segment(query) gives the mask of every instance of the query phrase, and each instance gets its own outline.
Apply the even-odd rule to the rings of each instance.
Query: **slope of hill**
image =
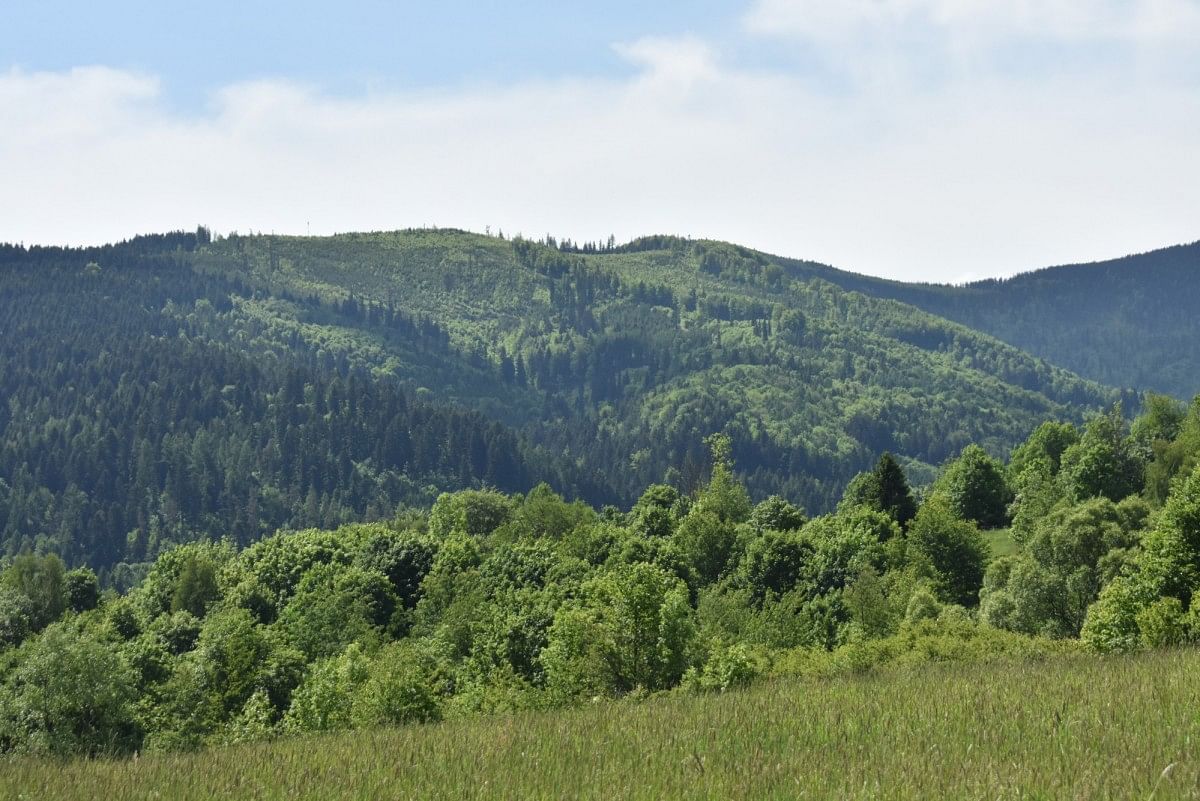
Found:
[[[0,793],[55,801],[91,797],[199,799],[242,797],[321,800],[383,797],[437,799],[575,798],[682,799],[774,798],[905,799],[982,797],[1194,799],[1200,784],[1200,773],[1192,756],[1200,725],[1190,706],[1163,700],[1193,697],[1200,689],[1200,658],[1191,648],[1134,657],[1032,661],[1005,660],[984,665],[951,665],[829,680],[780,680],[746,690],[644,703],[602,703],[579,710],[497,716],[485,719],[238,745],[183,754],[146,754],[139,760],[12,759],[0,775]],[[1113,703],[1111,687],[1121,686],[1121,703]]]
[[[244,284],[194,272],[174,246],[196,244],[186,238],[84,251],[10,249],[0,255],[0,530],[0,549],[9,556],[29,549],[59,553],[70,563],[90,563],[99,568],[148,560],[172,543],[222,535],[244,543],[284,526],[335,525],[342,521],[391,517],[400,504],[427,504],[441,490],[486,483],[518,492],[545,480],[569,493],[615,501],[616,493],[564,460],[534,447],[509,427],[460,405],[443,403],[381,378],[400,363],[437,379],[443,370],[444,332],[394,312],[381,322],[393,333],[387,353],[358,348],[372,358],[354,362],[289,330],[259,332],[257,308],[271,309],[273,319],[301,315],[350,333],[361,319],[311,299],[255,296]],[[471,375],[472,368],[450,362],[456,376]],[[502,404],[510,393],[499,387],[491,397]],[[362,333],[363,342],[385,341]]]
[[[793,274],[823,279],[849,290],[899,300],[986,333],[1086,377],[1108,385],[1154,390],[1188,400],[1200,391],[1200,269],[1200,242],[1100,262],[1047,268],[1000,280],[989,280],[956,287],[895,282],[858,275],[807,262],[780,260]]]
[[[496,380],[481,389],[467,381],[435,386],[421,370],[398,370],[399,380],[495,415],[557,454],[598,466],[630,492],[662,477],[670,465],[702,463],[702,438],[717,429],[733,434],[736,458],[758,495],[779,491],[817,510],[829,507],[847,480],[887,449],[898,452],[920,481],[971,440],[1003,452],[1045,417],[1075,417],[1113,402],[1119,395],[971,330],[902,304],[850,293],[822,280],[797,280],[766,256],[730,245],[661,237],[588,253],[451,231],[413,231],[318,238],[230,237],[196,251],[195,264],[203,271],[234,277],[267,291],[312,295],[351,306],[400,308],[441,325],[462,362],[493,371]],[[494,399],[497,386],[510,386],[516,394],[504,403]],[[335,334],[306,329],[314,337]]]
[[[979,333],[899,302],[851,292],[788,264],[733,245],[662,237],[586,252],[451,231],[417,231],[302,238],[232,236],[214,241],[203,231],[141,238],[122,245],[83,250],[0,248],[0,354],[6,402],[0,413],[0,531],[6,553],[33,546],[102,565],[147,559],[168,542],[229,532],[243,542],[281,525],[300,526],[390,514],[404,502],[426,502],[436,490],[489,483],[516,492],[544,480],[570,496],[627,506],[649,483],[665,480],[687,490],[703,479],[706,435],[729,432],[737,463],[755,496],[780,493],[818,513],[833,506],[849,478],[890,449],[919,484],[970,441],[1004,453],[1046,418],[1078,419],[1125,396]]]

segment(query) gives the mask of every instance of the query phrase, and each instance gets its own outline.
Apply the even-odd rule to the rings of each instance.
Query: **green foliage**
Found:
[[[931,493],[944,497],[952,513],[961,519],[974,522],[985,528],[1003,527],[1008,523],[1007,510],[1014,497],[1007,483],[1004,468],[977,445],[969,445],[956,460],[950,463],[934,485]]]
[[[66,624],[53,624],[41,636],[26,643],[15,655],[15,666],[7,673],[0,695],[0,747],[6,751],[59,755],[98,755],[131,750],[141,739],[133,707],[136,696],[134,677],[111,644]]]
[[[665,537],[670,535],[678,521],[681,501],[678,491],[669,485],[655,484],[647,488],[633,507],[630,513],[634,526],[643,534],[650,537]]]
[[[0,650],[8,646],[20,644],[32,631],[36,612],[31,599],[23,593],[0,582]]]
[[[366,727],[426,722],[441,719],[440,703],[433,685],[432,676],[435,669],[425,651],[405,643],[393,643],[382,650],[374,659],[365,680],[356,692],[351,714],[355,725]]]
[[[843,498],[843,504],[864,506],[887,514],[904,528],[915,515],[918,508],[903,470],[890,453],[884,453],[872,471],[861,473],[849,483]]]
[[[275,738],[282,734],[384,727],[671,691],[725,692],[768,672],[828,676],[883,667],[1057,653],[1046,638],[1074,637],[1099,651],[1173,645],[1200,639],[1200,471],[1178,481],[1160,512],[1138,496],[1070,501],[1053,469],[1051,440],[1063,445],[1063,465],[1072,446],[1045,427],[1035,434],[1016,484],[1028,492],[1015,505],[1021,526],[1008,554],[991,560],[976,523],[957,517],[945,492],[932,492],[904,530],[892,514],[850,497],[835,512],[806,521],[799,508],[776,496],[752,507],[733,469],[728,439],[712,439],[714,474],[688,497],[663,484],[650,488],[627,514],[610,507],[598,513],[540,486],[520,497],[482,489],[443,494],[429,515],[411,509],[393,521],[281,532],[239,550],[230,542],[195,542],[163,550],[134,590],[95,599],[96,579],[86,569],[67,572],[51,557],[15,559],[0,582],[0,709],[10,710],[0,747],[6,751],[82,753],[183,748]],[[121,737],[86,745],[74,734],[56,745],[43,724],[19,718],[20,704],[49,705],[22,678],[44,642],[59,647],[63,635],[113,669],[122,701],[112,706],[112,720],[125,722]],[[57,603],[58,621],[38,635],[30,593]],[[54,714],[75,715],[68,703]]]
[[[809,521],[803,510],[778,496],[773,495],[758,503],[753,509],[748,521],[752,528],[760,532],[772,530],[782,532],[799,530]]]
[[[1162,597],[1140,610],[1135,617],[1142,643],[1149,647],[1167,647],[1181,645],[1188,636],[1188,628],[1185,619],[1184,608],[1179,599],[1174,597]]]
[[[847,586],[843,596],[843,600],[851,621],[866,637],[881,637],[892,633],[896,624],[896,616],[888,597],[886,585],[873,567],[868,566]]]
[[[412,609],[420,598],[421,584],[432,568],[438,545],[432,539],[410,531],[383,530],[372,535],[364,544],[356,560],[356,564],[365,570],[380,573],[389,580],[398,599],[405,608]]]
[[[542,660],[546,671],[548,688],[559,697],[566,698],[642,689],[651,690],[668,688],[678,682],[690,662],[694,629],[693,614],[683,582],[649,563],[618,567],[595,577],[584,585],[581,603],[564,606],[555,619]]]
[[[1072,507],[1059,507],[1039,521],[1020,555],[996,560],[989,565],[981,598],[981,608],[984,619],[996,626],[1018,631],[1055,637],[1072,637],[1078,635],[1090,605],[1096,600],[1102,587],[1116,576],[1147,523],[1149,510],[1141,500],[1127,499],[1118,505],[1105,498],[1097,498]]]
[[[371,662],[359,644],[353,643],[340,654],[315,664],[300,686],[295,690],[283,721],[283,727],[288,731],[307,732],[329,731],[348,728],[352,725],[352,711],[355,699],[370,673]]]
[[[783,531],[768,529],[750,541],[739,567],[737,581],[739,585],[748,589],[751,599],[761,604],[770,595],[781,595],[793,589],[805,574],[815,552],[815,545],[811,540],[794,531]]]
[[[935,495],[923,504],[909,527],[907,537],[910,549],[914,554],[927,560],[936,572],[936,584],[939,596],[947,602],[970,606],[976,606],[987,559],[987,547],[975,523],[957,517],[951,504],[940,496]]]
[[[705,441],[710,449],[712,464],[712,473],[709,483],[700,494],[695,507],[697,511],[714,515],[723,523],[741,523],[747,520],[751,512],[751,502],[744,484],[735,477],[731,457],[731,441],[728,435],[719,434],[708,437]]]
[[[61,560],[54,554],[43,556],[26,553],[18,556],[0,573],[0,586],[6,587],[13,596],[22,596],[27,599],[28,628],[33,631],[40,630],[59,618],[68,607],[69,600],[65,568]]]
[[[944,608],[932,591],[926,587],[919,587],[910,598],[905,613],[905,623],[911,625],[923,621],[936,619]]]
[[[1146,493],[1151,500],[1157,503],[1163,503],[1169,495],[1172,482],[1180,475],[1187,476],[1200,462],[1200,396],[1196,397],[1188,409],[1185,417],[1174,426],[1173,408],[1167,399],[1157,400],[1158,406],[1167,405],[1168,412],[1149,412],[1151,422],[1143,423],[1141,418],[1135,422],[1134,437],[1149,447],[1153,458],[1146,471]],[[1173,438],[1168,436],[1173,429],[1176,433]]]
[[[430,534],[439,541],[454,533],[460,533],[475,537],[480,537],[492,533],[515,514],[516,508],[513,500],[493,490],[471,490],[454,493],[445,493],[438,497],[430,513]]]
[[[1080,441],[1066,450],[1062,457],[1061,477],[1069,497],[1077,501],[1101,496],[1117,501],[1137,492],[1142,487],[1144,464],[1135,451],[1133,440],[1127,435],[1125,423],[1119,405],[1107,413],[1093,418],[1086,427]]]
[[[96,608],[100,599],[100,587],[97,575],[89,568],[83,567],[68,571],[65,575],[65,590],[68,608],[76,612],[85,612]]]
[[[176,582],[175,590],[172,596],[170,608],[172,612],[186,611],[196,616],[203,616],[207,605],[218,596],[217,579],[217,567],[212,561],[197,554],[190,554],[186,557]]]
[[[1017,477],[1035,462],[1045,460],[1049,465],[1050,476],[1056,476],[1060,468],[1063,454],[1080,440],[1079,433],[1075,426],[1069,423],[1047,421],[1038,426],[1025,442],[1013,450],[1009,461],[1008,472],[1010,479],[1015,481]]]
[[[722,646],[713,649],[701,668],[691,668],[683,678],[681,685],[695,692],[723,692],[748,685],[763,672],[763,666],[749,647],[743,643],[738,643],[731,646]]]
[[[688,515],[681,520],[672,538],[672,542],[677,552],[695,573],[701,583],[713,583],[723,576],[733,565],[737,552],[738,538],[736,526],[702,505],[697,505]]]
[[[1149,631],[1158,636],[1161,617],[1170,604],[1148,614],[1143,611],[1163,598],[1175,598],[1179,603],[1179,610],[1189,606],[1200,582],[1200,466],[1187,479],[1178,481],[1152,530],[1143,537],[1142,549],[1131,561],[1127,573],[1119,576],[1105,586],[1096,602],[1089,610],[1080,637],[1086,644],[1099,651],[1132,650],[1144,644],[1138,615],[1145,614]]]
[[[324,564],[314,566],[305,574],[291,599],[280,613],[274,627],[309,660],[325,658],[340,652],[352,642],[373,642],[382,637],[383,629],[390,623],[399,603],[390,581],[381,573],[354,567]]]

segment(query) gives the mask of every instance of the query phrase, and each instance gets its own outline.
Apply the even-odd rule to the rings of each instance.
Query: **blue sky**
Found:
[[[41,2],[0,11],[0,241],[98,243],[145,231],[208,224],[216,229],[322,233],[431,224],[594,239],[664,232],[720,238],[870,273],[916,280],[960,281],[1063,262],[1101,258],[1200,238],[1200,0],[698,0],[694,2],[471,2],[467,3]]]
[[[117,2],[92,3],[52,1],[23,4],[3,12],[0,49],[10,64],[30,70],[61,70],[85,64],[98,64],[161,76],[170,98],[184,107],[201,106],[209,93],[238,80],[287,78],[337,93],[357,93],[365,87],[421,88],[553,78],[562,75],[621,75],[631,70],[610,45],[650,35],[694,34],[714,37],[735,26],[745,4],[728,0],[581,3],[523,0],[518,2],[445,0],[437,2],[231,2],[227,0],[201,3]]]

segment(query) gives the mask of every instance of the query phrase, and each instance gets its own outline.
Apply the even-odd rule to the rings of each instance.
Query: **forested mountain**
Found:
[[[591,484],[575,466],[536,449],[508,427],[465,408],[423,400],[362,366],[293,338],[279,357],[246,326],[230,325],[235,306],[274,302],[331,324],[357,325],[359,318],[310,298],[257,298],[243,283],[194,272],[173,246],[194,247],[194,238],[175,237],[86,252],[7,250],[0,273],[0,537],[8,555],[35,548],[100,567],[145,561],[172,543],[223,535],[245,544],[282,526],[334,525],[351,520],[390,518],[402,503],[429,503],[439,490],[483,483],[516,491],[547,480],[571,493],[607,500],[616,496],[605,484]],[[413,359],[438,359],[446,336],[433,324],[392,313],[379,323],[395,333]]]
[[[503,419],[552,451],[602,467],[630,496],[674,467],[701,463],[703,437],[716,430],[732,434],[736,458],[756,496],[779,492],[820,511],[837,499],[846,481],[887,449],[899,454],[921,482],[970,441],[1000,453],[1046,416],[1074,417],[1112,403],[1119,395],[975,332],[901,304],[846,292],[825,281],[796,279],[765,256],[729,245],[661,237],[617,247],[578,248],[548,239],[545,244],[445,231],[414,231],[321,238],[229,237],[196,251],[193,263],[204,272],[236,277],[264,291],[311,295],[356,308],[401,308],[442,325],[461,364],[491,372],[495,379],[481,387],[469,376],[445,373],[436,380],[401,358],[392,371],[403,382]],[[239,304],[232,316],[254,319],[269,338],[299,337],[373,364],[393,348],[361,324],[352,331],[312,325],[289,311]],[[508,399],[497,401],[497,386],[510,388]]]
[[[1078,420],[1123,398],[1132,410],[1137,398],[1086,380],[975,331],[901,303],[851,292],[791,264],[731,245],[658,237],[602,248],[434,230],[308,238],[236,235],[214,240],[204,229],[86,250],[0,248],[0,372],[5,402],[0,410],[0,536],[9,555],[31,547],[102,567],[148,560],[171,542],[226,535],[244,543],[276,528],[388,517],[405,503],[427,503],[438,490],[485,485],[521,492],[544,480],[568,496],[627,505],[649,484],[664,480],[688,492],[703,474],[705,436],[729,433],[735,460],[754,498],[780,493],[814,513],[831,509],[851,477],[891,450],[919,485],[972,441],[995,455],[1006,452],[1044,418]]]
[[[1048,268],[1001,280],[989,280],[958,286],[901,283],[863,276],[811,263],[779,260],[797,274],[827,280],[846,289],[899,300],[986,333],[1100,383],[1167,393],[1186,401],[1200,390],[1200,273],[1200,242],[1100,262]]]

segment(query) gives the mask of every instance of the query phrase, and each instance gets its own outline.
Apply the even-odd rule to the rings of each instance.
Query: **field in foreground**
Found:
[[[723,695],[598,705],[592,708],[215,749],[192,754],[146,755],[137,760],[64,763],[33,760],[0,763],[0,797],[38,799],[124,798],[388,799],[539,798],[1004,798],[1155,799],[1200,798],[1200,650],[1108,658],[1076,657],[1037,663],[944,666],[876,675],[804,682],[779,680]]]

